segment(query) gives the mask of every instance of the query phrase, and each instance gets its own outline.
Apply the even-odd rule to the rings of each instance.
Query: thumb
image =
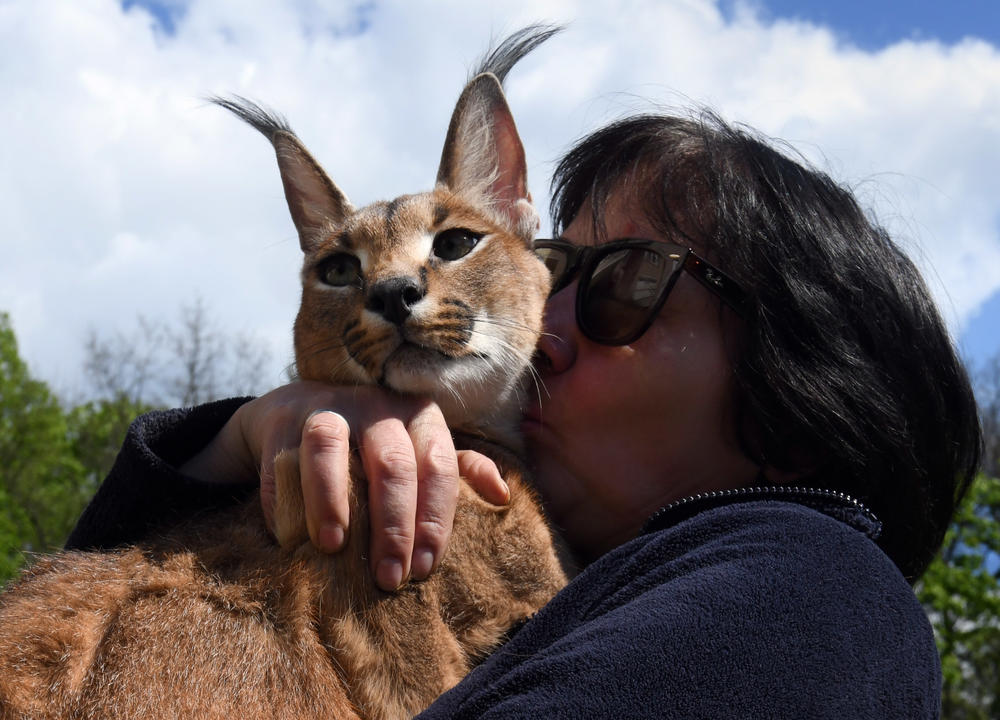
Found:
[[[457,455],[459,472],[469,485],[475,491],[486,501],[496,505],[507,505],[510,499],[510,493],[508,487],[495,463],[488,457],[473,450],[458,450]]]

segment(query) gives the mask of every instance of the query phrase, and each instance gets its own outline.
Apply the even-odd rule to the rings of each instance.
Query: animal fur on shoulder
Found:
[[[376,587],[368,567],[367,485],[354,462],[351,507],[352,529],[345,550],[329,556],[314,549],[306,533],[296,454],[286,452],[277,458],[276,542],[268,533],[257,501],[216,516],[199,518],[165,536],[119,551],[59,554],[39,560],[0,597],[0,718],[403,718],[419,713],[552,597],[566,582],[545,521],[517,460],[517,401],[538,334],[550,277],[530,247],[538,221],[528,196],[524,155],[500,82],[517,60],[555,31],[530,27],[506,39],[485,61],[463,92],[453,113],[434,190],[355,209],[282,120],[246,100],[215,100],[263,132],[275,148],[288,205],[304,251],[302,304],[294,327],[298,376],[338,384],[378,384],[398,392],[431,395],[441,406],[460,443],[495,458],[512,492],[509,506],[493,507],[462,483],[452,539],[440,566],[430,578],[387,594]]]

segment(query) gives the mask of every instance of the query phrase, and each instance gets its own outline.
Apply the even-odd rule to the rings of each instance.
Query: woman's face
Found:
[[[552,519],[581,558],[587,562],[636,535],[645,521],[661,506],[692,494],[747,485],[754,480],[758,467],[739,449],[734,428],[732,394],[732,367],[725,342],[724,323],[719,300],[689,275],[682,272],[654,323],[640,338],[628,346],[612,347],[596,344],[581,334],[575,320],[576,280],[549,300],[540,352],[546,362],[538,364],[542,382],[536,406],[527,410],[522,426],[539,489]],[[619,197],[613,196],[606,209],[607,241],[628,237],[668,240]],[[563,234],[564,239],[583,246],[596,243],[586,206]]]

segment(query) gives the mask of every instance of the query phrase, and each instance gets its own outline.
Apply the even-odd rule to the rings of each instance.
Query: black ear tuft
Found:
[[[563,30],[562,26],[539,24],[534,24],[514,32],[503,40],[495,47],[491,47],[480,61],[470,76],[470,80],[475,76],[486,73],[494,75],[502,84],[512,67],[539,45]]]
[[[207,96],[207,100],[229,111],[256,129],[273,142],[275,135],[279,132],[294,134],[286,119],[273,111],[253,101],[238,95],[234,95],[229,98],[218,96]]]
[[[456,193],[464,195],[497,211],[497,218],[507,224],[513,232],[529,240],[537,230],[539,222],[537,214],[531,204],[527,184],[527,170],[524,151],[502,88],[502,81],[515,63],[540,44],[561,29],[556,27],[535,25],[520,30],[504,40],[479,63],[477,72],[464,89],[453,112],[438,171],[437,182]]]
[[[287,203],[298,233],[302,250],[307,253],[313,251],[328,229],[335,229],[343,224],[348,214],[353,211],[348,199],[333,182],[296,136],[285,119],[255,102],[239,96],[224,98],[216,96],[207,99],[226,109],[256,129],[269,139],[275,150]]]

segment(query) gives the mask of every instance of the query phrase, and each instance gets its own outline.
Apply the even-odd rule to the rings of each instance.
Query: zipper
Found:
[[[651,516],[641,532],[648,533],[680,522],[704,510],[726,504],[759,500],[774,500],[795,502],[819,511],[857,528],[874,540],[881,534],[882,524],[875,514],[860,501],[845,493],[827,489],[792,486],[754,486],[699,493],[673,502],[663,507]]]

